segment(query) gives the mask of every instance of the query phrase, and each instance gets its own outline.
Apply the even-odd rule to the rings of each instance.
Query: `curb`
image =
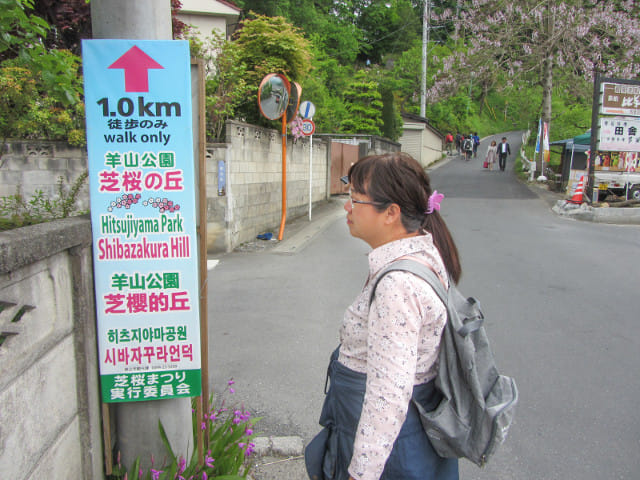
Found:
[[[328,201],[324,211],[317,218],[310,222],[291,236],[284,239],[271,249],[271,252],[283,254],[294,254],[302,251],[313,238],[327,227],[334,221],[345,214],[340,200],[332,198]],[[301,223],[306,220],[300,219]]]
[[[527,182],[519,178],[519,180],[546,202],[554,213],[561,217],[581,221],[585,221],[595,223],[625,225],[640,225],[640,207],[621,208],[600,206],[594,207],[586,203],[578,204],[573,204],[566,199],[564,194],[550,191],[539,184]]]
[[[600,223],[624,225],[640,225],[640,208],[621,208],[601,207],[595,208],[585,203],[579,205],[571,203],[565,200],[559,200],[551,209],[560,216],[585,221],[590,221],[596,223]]]
[[[256,437],[253,442],[255,445],[254,453],[259,457],[269,456],[278,457],[295,457],[303,455],[304,451],[304,443],[302,438],[298,436],[283,436],[279,437],[275,436],[264,436],[262,437]]]

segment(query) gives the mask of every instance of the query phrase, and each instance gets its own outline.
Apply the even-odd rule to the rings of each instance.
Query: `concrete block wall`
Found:
[[[91,253],[91,230],[88,218],[72,218],[0,233],[0,373],[0,477],[15,480],[44,478],[53,479],[85,478],[100,479],[104,477],[101,418],[100,409]]]
[[[52,198],[57,195],[57,183],[59,178],[63,177],[63,185],[69,188],[88,167],[87,149],[72,147],[63,142],[41,141],[9,141],[6,145],[0,161],[0,198],[16,194],[18,187],[27,201],[39,190],[43,191],[46,196]],[[89,210],[89,190],[86,183],[80,193],[77,205],[79,210]]]
[[[206,159],[207,203],[207,245],[210,252],[230,251],[242,243],[254,239],[257,234],[267,231],[278,232],[281,219],[282,191],[282,148],[280,132],[234,121],[228,121],[225,144],[207,144]],[[14,195],[18,187],[27,201],[40,189],[50,198],[56,198],[58,177],[64,178],[64,184],[67,188],[87,169],[88,161],[86,150],[71,147],[61,142],[24,142],[9,142],[0,161],[0,197]],[[307,214],[309,198],[309,153],[313,153],[312,200],[316,204],[329,198],[329,138],[314,138],[312,150],[309,137],[294,141],[288,137],[287,150],[287,221]],[[218,195],[218,160],[226,163],[226,187],[223,195]],[[81,191],[77,207],[89,210],[89,189],[86,184]]]
[[[256,235],[268,231],[278,235],[282,212],[282,141],[280,132],[235,121],[228,121],[226,127],[226,144],[211,144],[207,146],[207,231],[209,252],[231,251],[240,244],[255,239]],[[288,137],[287,148],[287,221],[307,213],[309,200],[309,157],[312,153],[312,203],[326,201],[329,194],[328,182],[329,160],[327,140],[314,140],[312,149],[308,138],[299,139],[295,142]],[[224,195],[218,195],[218,161],[224,161],[226,169],[226,187]]]

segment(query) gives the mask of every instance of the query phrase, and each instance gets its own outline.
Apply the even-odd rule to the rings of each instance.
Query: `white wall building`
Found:
[[[237,24],[241,9],[231,2],[222,0],[182,0],[182,7],[177,14],[177,18],[194,29],[193,33],[202,40],[211,35],[212,30],[216,30],[226,38],[228,39],[235,29]]]
[[[402,146],[402,151],[411,155],[424,167],[442,158],[443,150],[444,135],[429,123],[427,119],[414,114],[402,114],[403,122],[403,133],[399,141]]]

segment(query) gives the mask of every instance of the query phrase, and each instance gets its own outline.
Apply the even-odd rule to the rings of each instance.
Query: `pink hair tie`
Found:
[[[435,189],[428,199],[428,208],[425,212],[425,214],[431,214],[435,210],[440,210],[440,204],[444,196],[444,195],[437,192]]]

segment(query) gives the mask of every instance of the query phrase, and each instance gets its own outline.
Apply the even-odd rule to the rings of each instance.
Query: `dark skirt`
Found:
[[[335,351],[329,366],[330,387],[327,393],[320,418],[320,424],[325,428],[308,446],[305,453],[308,474],[312,480],[345,480],[349,478],[348,468],[352,458],[355,435],[360,417],[366,386],[366,375],[349,369],[337,361],[337,353]],[[410,402],[406,419],[395,442],[380,480],[458,480],[458,460],[442,458],[434,451],[422,426],[417,408]],[[425,406],[437,406],[440,396],[431,383],[415,386],[413,393],[415,399]]]

